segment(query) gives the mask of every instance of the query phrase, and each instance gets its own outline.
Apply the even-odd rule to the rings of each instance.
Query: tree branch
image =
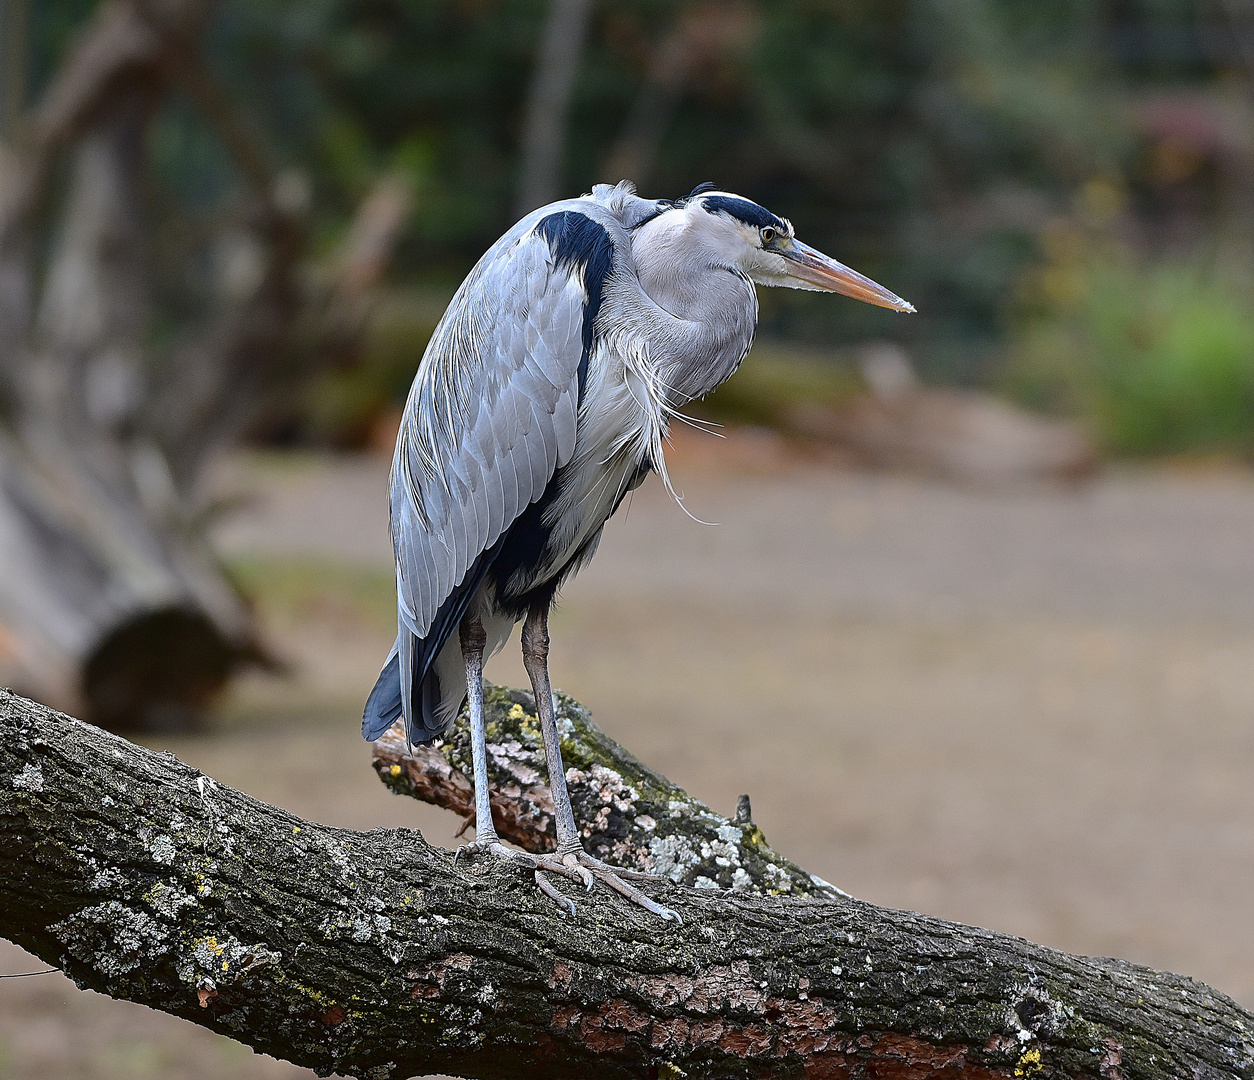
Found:
[[[577,922],[564,917],[514,868],[479,863],[458,866],[411,830],[351,832],[304,821],[222,786],[182,764],[7,693],[0,695],[0,933],[68,972],[81,985],[174,1013],[301,1065],[380,1080],[439,1070],[467,1076],[628,1077],[977,1077],[982,1080],[1254,1078],[1254,1016],[1202,984],[1117,961],[1077,958],[994,933],[842,899],[767,897],[675,887],[664,898],[685,916],[683,926],[666,925],[599,892],[585,899]],[[699,804],[680,792],[679,814],[700,814]]]
[[[810,874],[771,848],[752,819],[748,796],[742,796],[735,819],[723,817],[638,760],[603,733],[580,704],[558,692],[557,713],[568,786],[577,821],[583,823],[583,840],[590,853],[620,866],[660,874],[684,886],[759,895],[787,895],[834,899],[848,894]],[[532,693],[488,686],[485,690],[485,716],[490,746],[489,772],[494,817],[501,835],[529,852],[552,851],[557,844],[553,805]],[[392,790],[450,810],[473,824],[474,810],[470,740],[467,724],[458,724],[446,738],[428,746],[408,748],[399,723],[375,744],[374,768]]]

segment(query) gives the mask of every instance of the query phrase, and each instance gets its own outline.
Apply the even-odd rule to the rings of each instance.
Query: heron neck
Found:
[[[757,323],[758,307],[755,286],[744,275],[721,266],[707,265],[676,273],[668,259],[636,259],[641,285],[653,302],[676,320],[649,347],[664,385],[673,392],[675,407],[704,396],[733,375],[751,345]]]

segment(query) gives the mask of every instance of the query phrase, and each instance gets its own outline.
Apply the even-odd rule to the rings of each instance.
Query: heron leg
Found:
[[[574,913],[574,904],[544,878],[544,870],[553,870],[570,877],[576,873],[589,891],[597,880],[634,903],[665,920],[682,922],[678,913],[657,903],[625,879],[665,880],[655,876],[617,869],[590,855],[583,849],[567,786],[556,722],[554,701],[548,671],[549,634],[548,629],[548,603],[533,605],[521,629],[523,662],[532,683],[548,769],[554,808],[558,846],[553,856],[541,859],[536,869],[537,883],[545,894]]]
[[[486,852],[515,861],[526,860],[525,854],[506,847],[501,843],[492,818],[488,777],[482,677],[483,657],[486,644],[486,633],[478,615],[470,614],[464,617],[459,627],[459,639],[465,664],[470,719],[475,805],[475,840],[459,847],[453,856],[455,864],[460,857]]]
[[[471,731],[476,841],[463,847],[468,855],[474,850],[485,849],[493,842],[499,842],[492,819],[486,759],[486,745],[482,677],[483,654],[486,644],[486,631],[477,615],[466,615],[459,625],[459,638],[465,665]]]
[[[486,758],[486,745],[482,681],[483,654],[486,644],[486,631],[477,615],[467,614],[459,624],[459,639],[465,665],[471,732],[476,840],[458,848],[454,858],[487,850],[500,843],[492,820]]]
[[[536,871],[537,882],[544,893],[574,914],[574,905],[541,874],[541,868],[556,872],[590,888],[589,873],[581,868],[573,868],[546,856],[536,856],[507,847],[500,840],[492,819],[488,775],[482,679],[483,654],[486,644],[486,634],[480,619],[474,615],[466,615],[459,627],[459,639],[466,667],[467,691],[470,715],[476,834],[475,840],[460,846],[454,854],[454,865],[462,857],[486,853]]]

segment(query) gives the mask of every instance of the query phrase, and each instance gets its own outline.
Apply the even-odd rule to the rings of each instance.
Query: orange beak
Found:
[[[861,301],[905,313],[914,313],[916,309],[910,304],[875,282],[803,243],[794,240],[790,247],[774,249],[789,261],[788,275],[818,290],[837,293]]]

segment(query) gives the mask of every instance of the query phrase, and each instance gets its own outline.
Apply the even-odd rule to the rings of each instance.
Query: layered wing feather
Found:
[[[428,346],[407,403],[391,479],[392,532],[397,564],[399,631],[394,668],[386,668],[366,713],[376,727],[399,708],[410,722],[410,739],[433,737],[432,702],[412,700],[420,685],[428,697],[425,679],[441,646],[455,630],[511,524],[533,502],[540,499],[553,476],[574,454],[581,391],[601,289],[612,257],[611,223],[593,222],[582,204],[576,212],[560,211],[522,222],[489,251],[459,289]],[[580,255],[589,226],[601,263]],[[399,702],[391,679],[399,677]]]
[[[585,293],[580,268],[560,266],[543,238],[531,232],[503,250],[490,252],[456,296],[430,343],[408,401],[392,475],[392,527],[404,629],[425,639],[442,605],[466,576],[476,559],[494,545],[517,516],[541,495],[557,468],[568,460],[575,446]]]
[[[596,187],[592,195],[542,208],[522,221],[493,246],[458,290],[425,353],[408,400],[392,471],[391,502],[398,589],[398,639],[365,708],[362,733],[376,739],[403,711],[412,742],[433,737],[453,718],[455,687],[440,688],[436,660],[493,563],[510,543],[509,526],[545,493],[556,472],[575,454],[580,409],[603,291],[612,273],[634,275],[628,230],[659,212],[661,205],[637,198],[630,183]]]

